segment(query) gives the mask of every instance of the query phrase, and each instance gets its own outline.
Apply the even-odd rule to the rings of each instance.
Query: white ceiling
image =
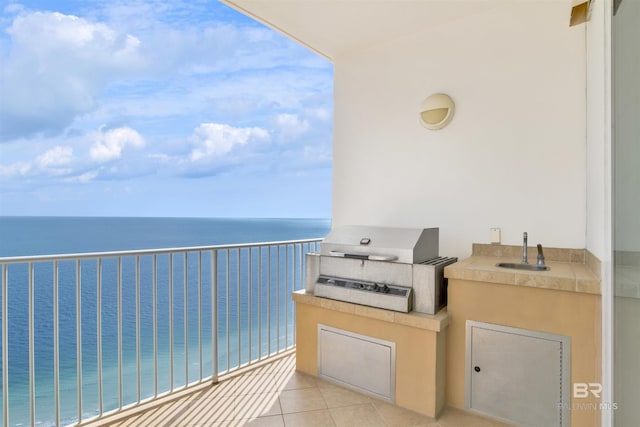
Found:
[[[528,0],[221,0],[222,2],[283,33],[330,60],[352,51],[357,50],[408,34],[419,28],[440,26],[464,16],[475,14],[508,2],[525,1]]]

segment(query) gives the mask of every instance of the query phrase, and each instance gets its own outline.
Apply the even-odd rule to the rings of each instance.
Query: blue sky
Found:
[[[0,2],[0,215],[259,217],[331,217],[331,157],[333,70],[331,63],[275,32],[214,0],[97,0]]]

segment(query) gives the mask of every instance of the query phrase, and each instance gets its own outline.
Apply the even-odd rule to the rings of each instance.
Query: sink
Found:
[[[530,264],[516,263],[506,262],[502,262],[495,265],[498,267],[516,269],[520,270],[537,271],[546,271],[550,270],[550,267],[545,265]]]

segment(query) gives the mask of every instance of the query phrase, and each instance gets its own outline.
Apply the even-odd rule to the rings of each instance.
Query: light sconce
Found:
[[[454,114],[454,101],[446,94],[439,93],[427,97],[422,103],[420,109],[420,121],[427,129],[436,130],[444,128],[452,119]]]

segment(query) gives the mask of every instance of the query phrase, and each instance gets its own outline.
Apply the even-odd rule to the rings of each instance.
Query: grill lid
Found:
[[[383,261],[392,261],[410,264],[423,262],[438,256],[439,246],[439,228],[433,228],[424,229],[418,228],[407,228],[360,226],[349,225],[351,226],[341,226],[333,228],[321,244],[321,255],[340,256],[362,259],[369,259]]]

